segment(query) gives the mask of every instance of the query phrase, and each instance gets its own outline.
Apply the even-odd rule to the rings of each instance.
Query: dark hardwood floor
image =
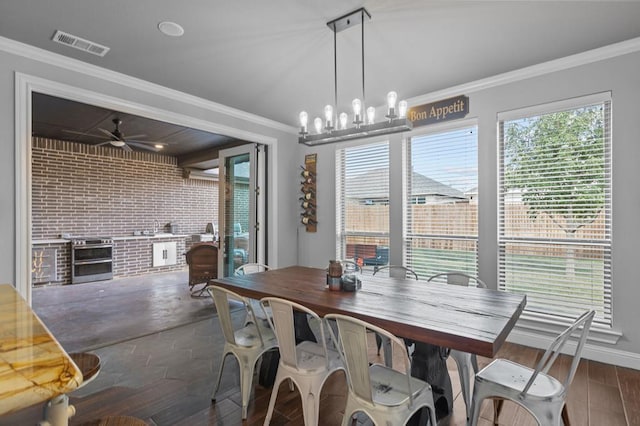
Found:
[[[128,280],[120,315],[146,322],[148,313],[136,309],[135,297],[145,298],[149,293],[160,292],[165,297],[175,294],[175,298],[193,306],[194,314],[190,323],[139,337],[101,346],[98,342],[93,342],[93,352],[101,356],[101,370],[96,379],[71,394],[70,399],[78,411],[69,424],[76,425],[107,416],[124,415],[141,418],[151,425],[262,425],[272,390],[256,384],[249,407],[248,419],[243,423],[240,417],[240,397],[237,365],[232,357],[228,358],[215,406],[210,401],[212,386],[221,361],[222,340],[218,322],[213,313],[209,319],[201,319],[202,307],[183,297],[188,294],[186,283],[181,275],[175,275],[175,282],[160,274]],[[583,359],[569,393],[568,400],[569,415],[573,425],[640,425],[640,371],[632,370]],[[320,425],[339,425],[344,411],[346,384],[343,372],[337,372],[329,379],[322,391],[320,414]],[[301,425],[303,421],[299,394],[285,385],[280,388],[272,425]],[[63,289],[48,289],[51,298],[56,291],[65,291],[65,298],[75,307],[79,301],[73,297],[85,298],[85,316],[70,315],[68,321],[83,321],[89,328],[91,321],[100,321],[101,300],[87,296],[87,286],[73,291],[73,285]],[[457,373],[454,361],[448,360],[455,398],[453,415],[443,420],[441,424],[462,425],[466,423],[464,403],[461,399]],[[513,344],[505,344],[498,355],[533,367],[542,351]],[[34,425],[41,419],[42,403],[21,411],[0,417],[0,425]],[[536,425],[531,416],[523,409],[512,403],[506,402],[499,420],[500,425]],[[493,425],[492,405],[484,403],[480,425]],[[560,357],[552,374],[559,374],[569,368],[569,357]],[[365,416],[360,416],[358,424],[372,424]],[[377,359],[372,341],[370,356],[373,362]],[[235,312],[234,319],[241,322],[244,317],[241,312]],[[478,358],[482,368],[490,359]],[[121,284],[113,280],[112,292]],[[58,323],[59,330],[73,329]],[[131,285],[139,286],[139,291],[131,292]],[[185,308],[180,306],[180,315],[185,318]]]

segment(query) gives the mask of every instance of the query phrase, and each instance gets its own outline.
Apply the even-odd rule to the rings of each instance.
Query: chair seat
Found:
[[[96,355],[92,353],[84,352],[79,353],[70,353],[69,356],[79,368],[83,376],[83,382],[81,386],[85,385],[95,377],[96,377],[100,369],[100,358]]]
[[[369,368],[372,391],[372,398],[374,403],[389,406],[396,406],[406,404],[409,398],[409,390],[406,375],[392,369],[379,364],[374,364]],[[426,391],[431,391],[430,385],[422,380],[412,377],[410,380],[414,398]]]
[[[505,359],[496,359],[477,374],[477,380],[483,380],[491,383],[491,386],[501,386],[513,390],[514,396],[521,392],[533,374],[534,370],[525,366],[521,365]],[[551,399],[561,394],[564,390],[563,385],[555,378],[546,374],[539,373],[533,384],[527,394],[527,398],[533,397],[543,399]]]
[[[251,323],[242,328],[235,331],[234,333],[236,345],[248,348],[261,346],[262,342],[259,335],[255,324]],[[260,332],[264,341],[265,346],[269,346],[276,343],[276,338],[272,330],[261,327]]]

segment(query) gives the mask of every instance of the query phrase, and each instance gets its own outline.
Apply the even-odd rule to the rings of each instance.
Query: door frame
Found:
[[[276,170],[278,139],[270,136],[220,124],[133,101],[15,71],[15,95],[14,100],[15,122],[15,253],[14,287],[31,306],[32,294],[31,266],[32,228],[31,182],[32,136],[32,94],[35,92],[106,108],[209,132],[222,134],[246,141],[268,145],[273,155],[269,156],[270,170]],[[206,111],[214,111],[226,117],[235,117],[240,111],[199,98],[149,83],[143,85],[139,79],[118,74],[119,87],[131,88],[132,98],[139,94],[162,98],[154,104],[177,104]],[[274,127],[266,124],[264,119],[243,112],[245,120],[239,124],[253,123],[267,127]],[[275,236],[268,242],[273,248],[271,252],[277,255],[277,222],[270,224],[270,235]],[[275,201],[267,204],[271,217],[275,217],[278,207]],[[270,173],[268,177],[271,187],[277,187],[277,174]],[[108,77],[96,77],[97,84],[109,81]],[[74,71],[89,75],[88,71],[84,73],[76,67]],[[272,257],[271,262],[278,261]],[[104,71],[101,75],[110,74]]]
[[[219,245],[220,251],[218,271],[224,275],[224,255],[226,241],[225,237],[226,215],[226,158],[248,154],[250,163],[249,192],[254,194],[250,196],[249,211],[249,241],[251,246],[249,262],[266,263],[268,249],[265,245],[266,216],[265,212],[266,202],[265,196],[266,192],[266,175],[264,146],[260,144],[248,144],[219,151],[219,184],[218,221]]]

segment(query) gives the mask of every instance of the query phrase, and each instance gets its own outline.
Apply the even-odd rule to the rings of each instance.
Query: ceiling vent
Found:
[[[110,50],[110,48],[87,40],[61,31],[57,30],[52,39],[53,41],[102,57]]]

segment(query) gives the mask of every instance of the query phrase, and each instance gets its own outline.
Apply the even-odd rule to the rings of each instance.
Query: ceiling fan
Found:
[[[135,138],[145,137],[145,134],[138,134],[125,137],[124,133],[120,131],[119,127],[122,123],[122,120],[118,118],[114,118],[112,121],[116,127],[111,131],[101,128],[96,128],[101,132],[109,138],[109,139],[94,145],[96,146],[100,146],[109,144],[113,146],[121,148],[126,151],[131,152],[133,147],[156,152],[160,151],[168,143],[139,140]],[[70,130],[65,131],[69,133],[79,134],[84,136],[103,137],[103,135],[99,135],[74,131]]]

